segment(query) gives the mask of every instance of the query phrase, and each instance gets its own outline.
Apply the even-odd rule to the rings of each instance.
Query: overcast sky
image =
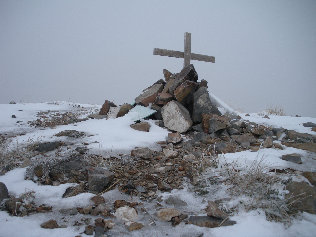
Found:
[[[142,90],[163,77],[162,70],[166,68],[173,72],[179,72],[183,66],[183,60],[179,59],[152,55],[154,47],[183,51],[184,32],[192,32],[192,52],[215,56],[216,64],[192,61],[201,79],[206,79],[209,84],[209,90],[233,108],[245,112],[258,112],[270,107],[282,107],[288,115],[316,116],[316,0],[271,0],[191,1],[179,0],[175,1],[127,0],[104,1],[78,0],[43,1],[25,0],[0,0],[0,103],[7,103],[12,100],[19,102],[40,102],[58,100],[66,100],[75,102],[102,104],[106,98],[119,104],[132,101]]]

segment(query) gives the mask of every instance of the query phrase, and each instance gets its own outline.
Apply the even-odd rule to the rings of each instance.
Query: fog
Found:
[[[208,81],[210,91],[233,108],[245,112],[258,112],[271,107],[283,108],[288,115],[316,116],[316,0],[281,0],[201,1],[169,0],[100,1],[62,0],[58,1],[10,0],[0,0],[0,103],[7,103],[12,100],[19,102],[38,102],[62,100],[84,103],[102,104],[105,99],[112,100],[116,103],[132,102],[142,90],[164,76],[161,71],[165,68],[173,72],[179,72],[183,66],[183,59],[153,56],[153,48],[162,48],[183,51],[184,32],[191,32],[192,52],[216,57],[216,64],[192,61],[201,79]]]

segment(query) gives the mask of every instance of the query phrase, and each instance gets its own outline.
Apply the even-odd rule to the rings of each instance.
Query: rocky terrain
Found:
[[[207,81],[199,79],[193,65],[189,65],[176,75],[164,69],[164,79],[159,80],[135,98],[135,104],[125,104],[118,106],[107,99],[101,109],[96,112],[96,108],[80,106],[68,111],[40,111],[33,120],[27,121],[22,132],[1,132],[0,137],[1,152],[0,169],[3,179],[0,183],[0,194],[1,210],[11,216],[22,218],[39,215],[41,229],[71,229],[69,236],[84,236],[88,235],[101,236],[152,236],[209,236],[208,228],[223,229],[224,226],[238,226],[239,222],[234,216],[244,212],[249,213],[258,209],[270,223],[274,222],[287,227],[304,213],[316,214],[316,149],[315,122],[306,122],[300,125],[311,132],[303,133],[282,127],[270,126],[251,122],[251,116],[229,113],[209,95]],[[109,121],[113,119],[125,121],[129,114],[137,113],[142,119],[132,120],[126,133],[133,140],[133,134],[144,136],[159,128],[165,131],[164,139],[150,145],[134,147],[130,149],[110,149],[96,148],[100,141],[93,141],[95,134],[76,128],[90,121]],[[10,185],[10,176],[18,175],[13,172],[22,172],[24,180],[40,187],[60,187],[58,197],[59,203],[45,199],[34,190],[26,190],[18,195]],[[28,134],[44,130],[50,133],[49,139],[39,140],[30,140],[13,147],[15,140]],[[241,166],[238,160],[238,156],[252,157],[255,153],[255,158],[247,165]],[[281,166],[266,165],[263,160],[272,156]],[[262,118],[268,121],[272,115],[264,114]],[[20,119],[15,114],[12,119]],[[87,200],[79,203],[80,198]],[[299,229],[294,233],[300,233]]]

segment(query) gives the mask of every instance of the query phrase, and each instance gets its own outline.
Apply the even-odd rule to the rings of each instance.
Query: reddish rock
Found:
[[[116,200],[114,203],[114,208],[117,209],[124,206],[134,207],[139,204],[136,202],[128,202],[124,200]]]
[[[185,81],[175,89],[174,94],[176,99],[181,103],[185,102],[190,95],[193,99],[193,93],[194,93],[197,86],[197,83],[190,81],[186,80],[188,81]]]
[[[93,196],[90,200],[96,205],[102,204],[106,202],[105,201],[104,197],[103,197],[99,195],[95,195],[97,196]]]
[[[100,110],[99,115],[107,115],[110,109],[110,107],[116,107],[116,105],[114,103],[107,100],[105,100],[104,104],[103,104],[101,109]]]
[[[148,122],[142,122],[138,123],[130,125],[130,127],[136,130],[140,131],[149,132],[151,126],[150,125]]]
[[[141,104],[145,106],[147,106],[151,103],[154,103],[159,92],[160,93],[163,89],[163,84],[162,84],[158,83],[160,84],[155,84],[148,88],[144,90],[142,94],[135,98],[136,105],[137,104]]]
[[[56,221],[56,220],[51,219],[51,220],[45,222],[41,224],[41,227],[47,229],[52,229],[59,228],[59,226]]]
[[[170,143],[176,144],[182,141],[182,138],[180,133],[176,132],[174,133],[168,133],[168,135],[167,142]]]

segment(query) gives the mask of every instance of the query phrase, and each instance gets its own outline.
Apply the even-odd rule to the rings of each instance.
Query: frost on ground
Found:
[[[63,102],[30,104],[0,105],[0,164],[1,172],[0,181],[6,185],[11,196],[10,203],[2,204],[0,215],[0,236],[82,236],[99,231],[101,226],[109,236],[298,236],[313,236],[316,229],[316,215],[307,212],[311,206],[309,202],[303,203],[301,192],[291,196],[287,188],[297,189],[301,188],[315,199],[315,187],[316,157],[314,152],[283,145],[287,143],[314,143],[313,137],[286,131],[293,130],[300,133],[316,134],[302,124],[308,122],[316,123],[316,119],[310,118],[282,116],[271,116],[267,118],[254,114],[240,116],[249,122],[237,122],[233,125],[242,130],[242,135],[224,135],[219,139],[193,130],[177,138],[174,144],[166,139],[168,132],[165,128],[160,127],[152,120],[146,120],[150,126],[149,132],[138,131],[129,126],[137,120],[142,120],[143,114],[151,111],[136,108],[136,114],[132,111],[123,117],[114,119],[89,119],[88,115],[97,111],[101,106],[83,105]],[[220,220],[217,228],[200,227],[207,225],[214,225],[218,219],[212,219],[212,214],[205,210],[211,201],[229,217]],[[50,220],[55,220],[59,228],[50,229],[42,228],[41,224]],[[294,162],[284,157],[289,154],[296,154]],[[202,215],[215,223],[199,221]],[[107,183],[99,193],[94,188]],[[269,142],[263,133],[268,134],[273,140]],[[128,210],[129,213],[118,214],[119,210]],[[160,209],[165,209],[164,216],[159,215]],[[227,105],[222,111],[232,110]],[[265,125],[270,128],[258,126],[254,123]],[[124,220],[114,217],[124,215]],[[224,225],[236,221],[234,225]],[[297,204],[304,209],[297,209]]]

